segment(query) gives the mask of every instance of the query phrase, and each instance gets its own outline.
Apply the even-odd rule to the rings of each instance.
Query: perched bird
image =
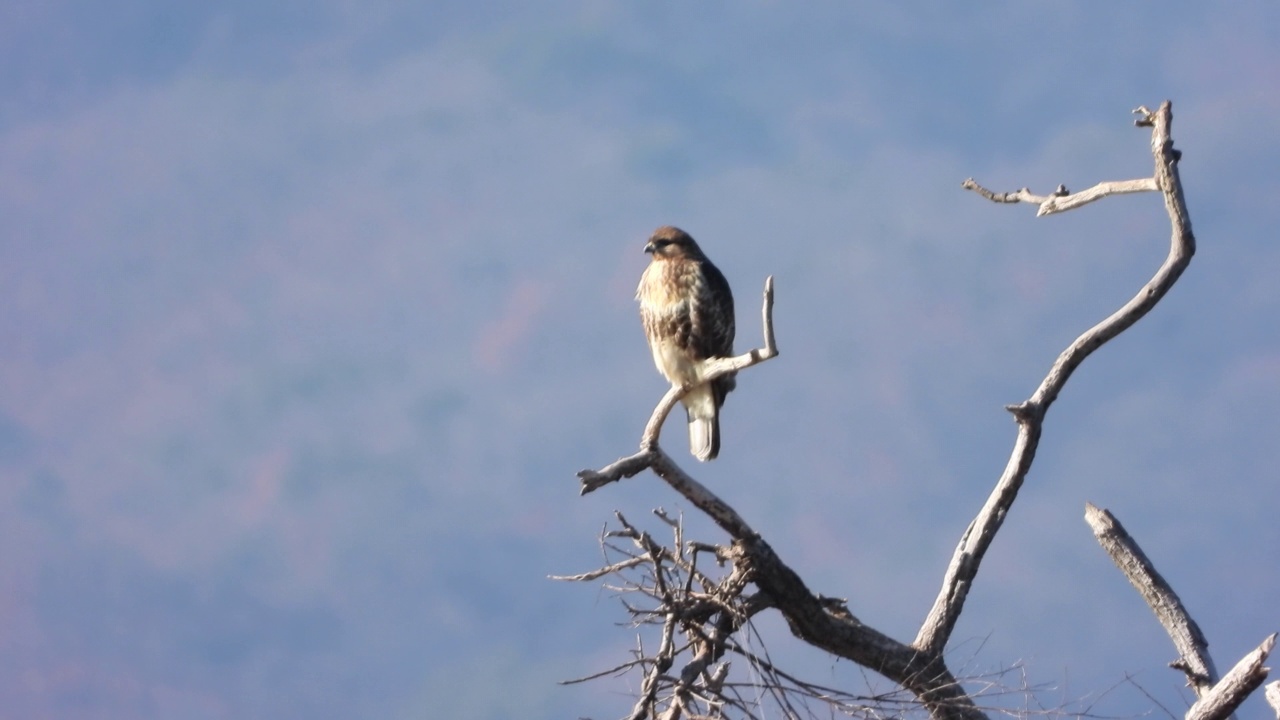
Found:
[[[703,253],[692,237],[678,228],[665,226],[657,229],[643,249],[651,255],[651,261],[641,277],[637,292],[642,322],[657,369],[674,385],[698,384],[706,359],[732,356],[735,325],[732,293],[724,276]],[[720,449],[719,412],[727,394],[737,386],[735,376],[731,374],[693,387],[682,399],[688,418],[691,453],[701,461],[714,460]]]

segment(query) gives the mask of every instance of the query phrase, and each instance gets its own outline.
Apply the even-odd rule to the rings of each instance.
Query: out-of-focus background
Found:
[[[1002,469],[1015,433],[1002,405],[1026,398],[1067,342],[1129,298],[1165,256],[1170,229],[1158,195],[1118,197],[1066,215],[1035,220],[1032,206],[995,206],[959,188],[968,175],[997,190],[1072,188],[1151,174],[1148,130],[1132,128],[1130,109],[1169,99],[1199,251],[1187,275],[1155,312],[1086,363],[1052,411],[1036,465],[978,580],[957,633],[952,662],[972,675],[1020,665],[1037,703],[1113,715],[1181,713],[1189,698],[1163,632],[1081,522],[1086,500],[1114,510],[1194,612],[1222,669],[1279,627],[1280,299],[1280,210],[1280,6],[1265,2],[1091,5],[1008,2],[973,5],[547,2],[129,2],[11,2],[0,5],[0,679],[4,715],[27,718],[612,718],[628,711],[634,679],[558,687],[557,682],[623,661],[635,638],[609,591],[548,581],[598,563],[597,534],[616,508],[640,522],[652,507],[687,510],[664,485],[644,476],[579,499],[574,473],[629,453],[664,386],[647,353],[632,297],[649,231],[668,222],[689,230],[729,278],[738,298],[739,348],[759,344],[758,299],[765,275],[776,275],[779,359],[745,373],[725,409],[722,458],[704,466],[687,457],[678,421],[667,434],[674,453],[758,527],[817,592],[845,597],[862,620],[909,640],[929,607],[953,546]],[[817,680],[856,688],[862,674],[791,640],[776,620],[762,621],[770,652]],[[692,517],[689,531],[710,542],[722,537]]]

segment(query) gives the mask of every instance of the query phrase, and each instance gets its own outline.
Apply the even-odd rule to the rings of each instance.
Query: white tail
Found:
[[[693,389],[683,400],[688,417],[690,448],[691,452],[699,461],[708,461],[716,458],[720,449],[719,412],[711,386],[709,384]]]

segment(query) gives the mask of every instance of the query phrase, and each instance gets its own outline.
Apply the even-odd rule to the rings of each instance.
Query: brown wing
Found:
[[[697,261],[699,277],[694,286],[690,304],[690,325],[688,341],[691,353],[698,361],[713,357],[732,357],[735,332],[734,304],[731,290],[725,276],[708,260]]]
[[[721,272],[707,258],[699,261],[701,278],[691,307],[691,350],[699,360],[714,357],[729,357],[734,354],[733,345],[735,334],[735,314],[732,293],[727,281]],[[719,377],[713,384],[716,406],[723,405],[726,395],[736,387],[735,373]]]

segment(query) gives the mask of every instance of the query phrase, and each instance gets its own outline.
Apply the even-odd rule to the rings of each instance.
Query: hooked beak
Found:
[[[644,246],[644,252],[649,254],[653,253],[656,249],[656,245],[651,241]]]

